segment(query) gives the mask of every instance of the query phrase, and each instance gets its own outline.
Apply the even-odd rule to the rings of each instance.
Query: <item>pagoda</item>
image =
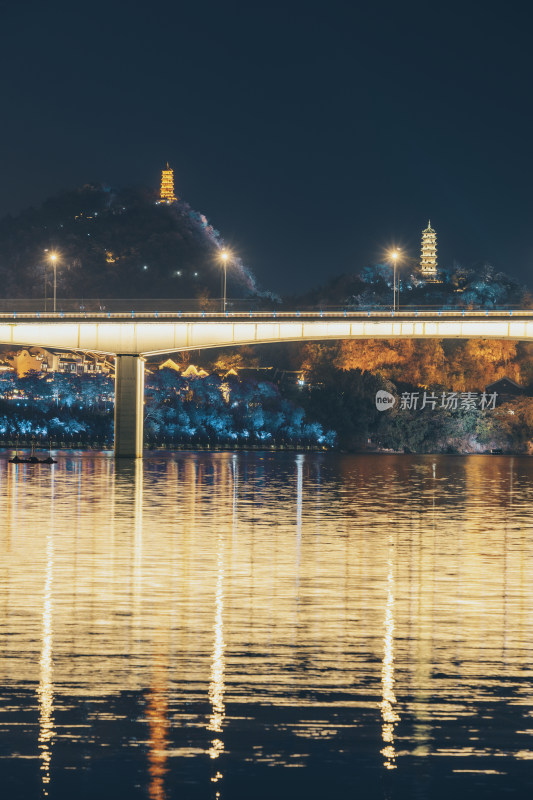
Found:
[[[167,168],[162,170],[160,196],[160,202],[172,203],[178,201],[174,193],[174,180],[173,169],[170,168],[167,161]]]
[[[420,270],[424,278],[428,281],[437,281],[437,251],[436,232],[431,226],[430,221],[428,221],[428,227],[422,231],[421,252]]]

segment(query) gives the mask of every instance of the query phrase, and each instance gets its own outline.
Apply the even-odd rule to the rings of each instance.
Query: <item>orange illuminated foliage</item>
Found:
[[[379,374],[389,380],[423,386],[441,386],[450,390],[463,391],[481,389],[504,376],[524,385],[533,382],[533,345],[513,341],[472,339],[465,341],[443,341],[438,339],[397,341],[375,339],[371,340],[345,340],[330,344],[312,343],[303,345],[300,350],[301,366],[303,371],[308,373],[325,364],[333,364],[337,369],[346,370],[358,369]]]

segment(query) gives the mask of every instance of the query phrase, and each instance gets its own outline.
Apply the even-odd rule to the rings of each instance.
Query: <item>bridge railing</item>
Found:
[[[221,301],[217,299],[202,303],[196,298],[179,299],[175,298],[143,298],[139,299],[117,298],[57,298],[56,305],[57,313],[128,313],[132,311],[153,313],[154,311],[173,312],[181,310],[185,312],[216,311],[221,311]],[[53,300],[49,298],[46,303],[43,298],[16,298],[10,299],[0,298],[0,313],[53,313]],[[232,307],[242,310],[255,309],[259,307],[258,303],[251,301],[231,300]]]
[[[222,301],[218,298],[203,300],[195,298],[158,297],[160,298],[57,298],[57,313],[80,314],[110,313],[114,314],[149,313],[175,313],[180,312],[188,314],[218,313],[222,312]],[[241,314],[250,312],[257,313],[277,314],[301,312],[306,313],[342,314],[346,312],[359,314],[392,313],[391,305],[372,305],[358,306],[349,303],[343,304],[318,303],[314,305],[302,304],[292,300],[283,303],[264,298],[250,297],[252,298],[228,298],[226,305],[228,313]],[[53,300],[49,297],[45,304],[44,298],[0,298],[0,313],[5,314],[21,313],[40,314],[52,314]],[[458,313],[487,312],[509,312],[509,306],[497,306],[487,309],[479,306],[402,304],[398,313],[449,312]],[[527,313],[532,313],[533,309],[520,309]]]
[[[66,311],[56,312],[0,312],[0,322],[47,321],[100,321],[112,320],[116,322],[139,321],[177,321],[181,319],[189,321],[200,320],[210,321],[277,320],[305,321],[362,320],[377,320],[396,319],[400,321],[413,320],[428,321],[451,319],[456,320],[464,318],[466,320],[491,318],[520,319],[533,320],[533,311],[510,310],[472,311],[404,311],[396,312],[376,311],[370,312],[334,311],[297,311],[285,312],[281,311],[217,312],[198,311],[194,312],[145,312],[141,311],[119,312],[70,312]]]

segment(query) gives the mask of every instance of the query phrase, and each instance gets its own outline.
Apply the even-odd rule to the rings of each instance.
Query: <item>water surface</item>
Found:
[[[57,466],[13,465],[0,458],[0,784],[5,798],[150,798],[154,800],[177,798],[416,798],[528,796],[533,788],[533,460],[493,457],[342,456],[330,454],[186,453],[115,465],[107,454],[59,454]]]

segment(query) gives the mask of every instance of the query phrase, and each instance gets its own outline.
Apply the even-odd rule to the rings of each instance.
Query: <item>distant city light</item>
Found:
[[[147,264],[146,266],[145,264],[143,267],[143,270],[147,270],[148,268]]]

